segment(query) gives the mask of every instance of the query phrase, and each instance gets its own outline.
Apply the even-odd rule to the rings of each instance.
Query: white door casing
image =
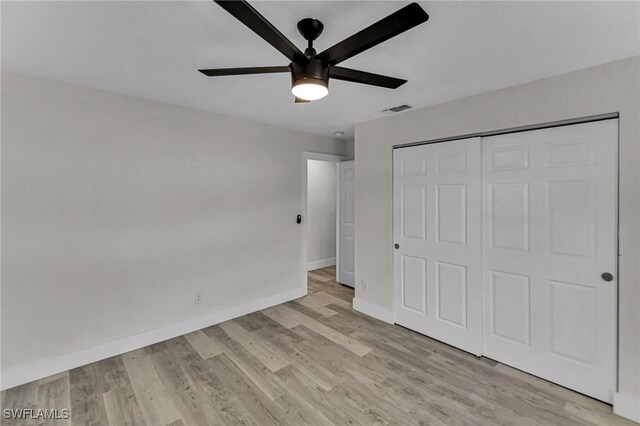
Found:
[[[617,214],[617,119],[495,136],[483,138],[483,302],[484,308],[483,355],[610,403],[615,390],[616,352]],[[605,272],[611,273],[615,280],[607,282],[600,277]]]
[[[354,161],[344,161],[339,164],[340,175],[339,184],[339,235],[338,240],[339,244],[338,255],[339,256],[338,265],[339,270],[337,276],[340,283],[354,287],[354,233],[355,229],[354,220]]]
[[[472,138],[461,140],[432,144],[394,150],[394,243],[399,246],[394,251],[394,316],[397,323],[477,355],[481,353],[481,185],[480,138]]]

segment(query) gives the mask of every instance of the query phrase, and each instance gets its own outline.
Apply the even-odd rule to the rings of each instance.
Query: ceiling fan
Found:
[[[346,81],[394,89],[404,84],[406,80],[337,66],[337,64],[427,21],[430,16],[416,3],[412,3],[318,54],[313,47],[313,42],[322,33],[324,26],[318,19],[306,18],[298,22],[297,27],[302,36],[308,41],[308,46],[303,53],[245,0],[213,0],[220,6],[287,57],[292,62],[287,66],[252,67],[242,68],[204,69],[198,70],[209,77],[222,76],[290,72],[292,77],[292,92],[295,97],[295,102],[308,102],[322,98],[328,94],[328,83],[330,78]]]

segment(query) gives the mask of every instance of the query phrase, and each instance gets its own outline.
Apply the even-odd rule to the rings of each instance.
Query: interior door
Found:
[[[478,355],[481,351],[481,183],[480,138],[472,138],[463,140],[394,149],[394,240],[395,322],[429,336]]]
[[[339,194],[340,198],[339,219],[339,244],[338,251],[339,255],[337,281],[354,288],[354,192],[354,161],[345,161],[339,163],[340,175]]]
[[[483,259],[484,281],[483,289],[484,313],[483,353],[489,357],[604,401],[612,402],[615,387],[617,247],[616,224],[617,119],[597,122],[496,136],[483,139]]]

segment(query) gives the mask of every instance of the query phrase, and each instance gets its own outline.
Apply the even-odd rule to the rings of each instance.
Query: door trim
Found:
[[[339,163],[346,160],[346,156],[329,154],[306,151],[301,152],[301,173],[302,177],[301,194],[301,206],[300,210],[302,218],[301,254],[300,275],[301,291],[305,296],[308,292],[307,274],[308,252],[308,232],[307,223],[308,187],[308,173],[307,160],[315,160]],[[296,218],[292,215],[292,219]]]

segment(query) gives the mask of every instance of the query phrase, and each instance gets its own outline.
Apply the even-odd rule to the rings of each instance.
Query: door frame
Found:
[[[301,168],[302,174],[301,197],[301,214],[302,218],[301,253],[300,277],[301,287],[301,292],[305,296],[308,292],[307,272],[308,256],[308,229],[307,225],[308,205],[308,164],[307,160],[316,160],[336,163],[336,171],[339,163],[346,160],[346,156],[305,151],[301,152]],[[339,218],[339,204],[336,206],[337,212]],[[337,194],[335,199],[339,202],[339,194]],[[336,263],[338,256],[338,251],[336,254]],[[335,187],[338,191],[339,186]],[[338,242],[335,243],[339,246]]]

